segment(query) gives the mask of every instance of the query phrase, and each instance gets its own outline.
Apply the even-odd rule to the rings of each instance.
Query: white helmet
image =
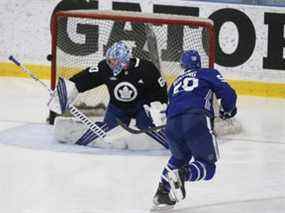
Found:
[[[115,43],[107,50],[106,55],[106,59],[107,63],[112,70],[113,71],[113,75],[116,76],[125,68],[128,66],[130,59],[131,56],[130,51],[126,44],[121,41]]]

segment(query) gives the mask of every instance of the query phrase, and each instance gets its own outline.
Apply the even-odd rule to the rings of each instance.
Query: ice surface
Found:
[[[168,161],[168,151],[148,151],[110,150],[77,146],[73,145],[59,144],[54,140],[52,127],[44,123],[48,112],[45,105],[47,98],[47,92],[30,79],[0,78],[0,95],[1,99],[0,116],[0,212],[7,213],[138,213],[149,212],[152,204],[151,200],[157,184],[162,167]],[[217,173],[215,178],[209,182],[192,183],[187,186],[188,197],[169,212],[187,213],[280,213],[285,211],[285,100],[250,97],[239,97],[238,109],[239,113],[237,118],[241,121],[244,129],[241,134],[219,138],[221,158],[217,166]]]

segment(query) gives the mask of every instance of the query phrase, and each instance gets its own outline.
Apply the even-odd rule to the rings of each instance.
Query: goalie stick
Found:
[[[83,123],[89,129],[95,134],[102,138],[106,136],[106,132],[103,130],[95,123],[91,120],[84,114],[77,109],[76,107],[71,104],[69,104],[67,109],[68,109],[71,114],[77,119]],[[15,57],[11,55],[8,59],[14,63],[16,65],[21,68],[21,70],[27,74],[33,79],[38,82],[45,88],[47,89],[51,96],[52,98],[55,94],[55,91],[51,90],[47,85],[36,76],[28,69],[19,62]],[[53,99],[51,98],[48,103]]]
[[[122,120],[117,119],[118,124],[124,129],[130,133],[133,134],[138,134],[150,132],[154,131],[159,130],[165,127],[166,125],[157,126],[144,129],[135,129],[131,128],[121,121]]]

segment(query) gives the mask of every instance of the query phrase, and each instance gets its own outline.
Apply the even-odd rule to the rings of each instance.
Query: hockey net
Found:
[[[74,11],[62,11],[55,14],[52,20],[52,65],[51,88],[55,88],[56,83],[58,76],[69,78],[81,70],[91,66],[96,66],[99,61],[103,59],[106,51],[114,42],[120,41],[124,41],[131,49],[133,57],[143,58],[151,61],[157,66],[168,83],[169,86],[173,80],[181,71],[179,64],[179,59],[181,54],[184,50],[193,49],[197,50],[201,56],[202,66],[213,68],[215,60],[215,36],[213,24],[212,20],[188,16],[183,16],[160,14],[150,14],[138,12],[116,11],[80,10]],[[79,95],[75,105],[89,114],[97,116],[103,115],[109,100],[108,92],[105,86],[101,86]]]

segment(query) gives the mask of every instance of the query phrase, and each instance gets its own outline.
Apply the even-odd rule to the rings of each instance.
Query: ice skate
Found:
[[[188,170],[187,166],[184,166],[178,170],[178,174],[180,185],[181,190],[182,194],[182,199],[185,199],[186,195],[185,184],[186,179],[186,175],[188,171]]]
[[[176,203],[180,201],[186,197],[185,182],[187,170],[187,166],[183,167],[178,170],[170,170],[168,166],[166,169],[168,170],[168,174],[164,177],[169,184],[170,186],[170,192],[167,191],[164,187],[163,183],[159,183],[159,186],[155,195],[153,199],[154,206],[153,210],[164,210],[173,208]]]
[[[175,199],[172,197],[171,196],[169,192],[164,188],[163,183],[159,183],[158,189],[157,190],[155,194],[153,199],[153,203],[154,205],[152,209],[153,211],[158,210],[165,210],[173,208],[176,203]]]
[[[165,168],[168,170],[167,179],[168,183],[169,181],[170,189],[170,193],[173,198],[174,196],[174,200],[178,202],[182,200],[186,197],[185,182],[185,175],[186,177],[187,168],[185,167],[183,167],[178,170],[172,170],[167,167]]]

